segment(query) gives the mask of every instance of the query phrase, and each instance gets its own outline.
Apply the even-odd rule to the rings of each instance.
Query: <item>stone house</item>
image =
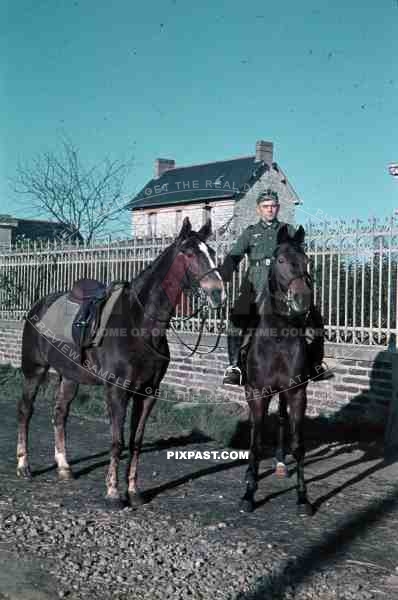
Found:
[[[155,175],[126,206],[132,213],[132,235],[139,238],[167,235],[171,236],[177,233],[184,218],[189,217],[194,229],[200,228],[210,217],[214,231],[221,235],[227,232],[237,232],[257,220],[255,210],[257,196],[261,190],[271,187],[278,192],[281,205],[279,218],[289,223],[295,223],[295,208],[301,201],[281,168],[273,159],[273,143],[261,140],[256,143],[255,155],[183,167],[177,167],[174,160],[158,158],[155,162]]]

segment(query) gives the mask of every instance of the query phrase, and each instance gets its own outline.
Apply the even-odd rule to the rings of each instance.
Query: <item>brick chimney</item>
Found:
[[[255,161],[258,162],[263,161],[271,167],[273,160],[273,143],[268,141],[260,140],[256,142],[256,156]]]
[[[159,178],[164,173],[169,170],[171,170],[175,168],[175,161],[172,159],[167,159],[159,158],[155,160],[155,175],[154,173],[155,178]]]

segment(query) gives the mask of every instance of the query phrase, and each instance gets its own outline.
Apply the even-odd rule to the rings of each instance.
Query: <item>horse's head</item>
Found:
[[[211,224],[209,220],[198,232],[193,231],[188,217],[186,217],[176,241],[177,258],[182,262],[183,272],[183,276],[180,284],[185,291],[199,286],[206,293],[211,307],[215,308],[219,307],[225,302],[226,296],[223,281],[215,263],[215,251],[205,243],[211,233]]]
[[[270,290],[275,309],[278,313],[293,317],[307,313],[310,308],[312,300],[312,284],[311,279],[308,273],[308,259],[303,249],[303,245],[305,234],[303,227],[301,225],[291,238],[286,224],[279,229],[277,240],[277,246],[274,253],[274,258],[270,274]]]

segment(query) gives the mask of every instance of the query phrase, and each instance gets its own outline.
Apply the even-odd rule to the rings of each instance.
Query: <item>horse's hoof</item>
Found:
[[[145,495],[141,492],[136,492],[134,493],[129,493],[128,495],[129,503],[132,508],[136,508],[145,504],[147,500],[146,499]]]
[[[124,509],[126,507],[126,503],[124,502],[120,496],[106,496],[105,499],[106,504],[109,509],[117,511],[120,510]]]
[[[58,475],[58,479],[61,481],[69,481],[74,479],[73,471],[69,468],[58,468],[57,471]]]
[[[253,512],[255,507],[254,500],[250,499],[244,497],[240,502],[239,507],[240,512],[249,513]]]
[[[279,479],[285,479],[289,477],[289,474],[287,466],[283,463],[281,462],[277,462],[275,466],[274,475]]]
[[[309,501],[305,501],[307,502],[299,502],[297,505],[297,514],[300,516],[313,516],[314,512],[314,509],[312,505]]]
[[[26,480],[32,480],[32,476],[31,471],[29,466],[24,466],[22,467],[18,467],[17,470],[17,476]]]

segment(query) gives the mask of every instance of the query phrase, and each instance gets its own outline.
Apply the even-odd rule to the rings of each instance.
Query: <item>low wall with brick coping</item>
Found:
[[[363,417],[373,422],[384,423],[392,396],[392,383],[391,354],[382,348],[343,344],[325,344],[325,358],[334,375],[330,380],[319,382],[311,382],[307,387],[308,403],[308,414],[312,416],[334,414],[342,418]],[[227,363],[226,339],[222,338],[216,352],[188,357],[189,351],[177,342],[172,332],[169,338],[172,360],[165,378],[162,393],[165,397],[169,393],[185,402],[196,400],[215,402],[225,401],[236,402],[245,406],[245,399],[243,389],[232,386],[221,386],[222,376]],[[0,363],[10,363],[17,368],[20,364],[22,329],[23,323],[0,321]],[[206,352],[214,346],[215,336],[203,336],[200,352]],[[196,336],[191,334],[183,334],[182,338],[191,348],[195,344]]]

